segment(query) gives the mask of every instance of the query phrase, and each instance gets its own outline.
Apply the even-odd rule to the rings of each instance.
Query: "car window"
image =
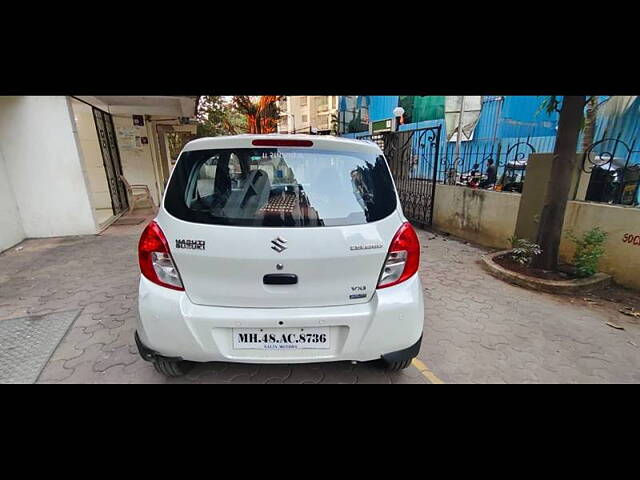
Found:
[[[269,148],[271,149],[245,149],[201,150],[182,152],[167,190],[165,207],[169,213],[183,220],[201,223],[232,225],[310,227],[362,224],[379,220],[391,214],[396,209],[396,196],[387,164],[382,155],[319,150]]]

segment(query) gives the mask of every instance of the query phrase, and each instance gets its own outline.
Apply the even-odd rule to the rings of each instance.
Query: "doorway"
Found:
[[[83,161],[83,169],[86,175],[91,203],[98,228],[102,229],[113,221],[117,216],[128,208],[126,191],[119,177],[122,171],[111,115],[72,97],[71,104]]]
[[[180,153],[185,144],[196,137],[195,125],[180,125],[156,124],[156,129],[158,154],[157,163],[162,185],[161,194],[164,192],[168,179]]]
[[[110,194],[113,213],[115,215],[119,215],[128,209],[128,201],[126,188],[121,178],[123,172],[114,129],[113,120],[110,114],[93,107],[93,113],[101,150],[103,162]]]

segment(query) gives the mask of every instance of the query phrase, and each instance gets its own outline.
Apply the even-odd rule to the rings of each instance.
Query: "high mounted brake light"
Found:
[[[414,229],[410,223],[406,222],[399,228],[392,241],[384,264],[379,279],[377,289],[393,286],[403,282],[410,278],[417,272],[419,267],[420,249],[419,241]]]
[[[252,145],[257,146],[284,147],[313,147],[313,142],[309,140],[278,139],[257,139],[252,141]]]
[[[158,224],[153,220],[145,229],[142,234],[140,239],[138,248],[140,269],[142,274],[149,280],[158,285],[175,290],[183,291],[184,289],[178,270],[173,261],[166,238]]]

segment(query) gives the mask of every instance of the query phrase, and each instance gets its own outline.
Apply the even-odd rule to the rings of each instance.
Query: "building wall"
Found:
[[[309,96],[309,103],[310,125],[319,129],[320,130],[327,130],[331,128],[331,113],[335,112],[335,108],[336,97],[328,96]]]
[[[281,128],[281,131],[293,132],[294,122],[295,124],[295,130],[298,131],[315,127],[321,130],[331,129],[331,114],[336,112],[338,99],[336,96],[288,96],[286,99],[286,110],[282,110],[294,115],[296,121],[292,121],[289,117],[285,128]],[[326,110],[319,110],[319,106],[323,103],[327,105]],[[302,99],[306,99],[306,105],[301,105]]]
[[[0,149],[0,252],[22,241],[25,237],[18,209],[5,167],[5,163],[1,147]]]
[[[436,189],[433,226],[438,229],[472,242],[492,248],[507,249],[511,247],[508,239],[514,234],[521,196],[517,194],[472,189],[456,186],[443,185],[437,184]],[[612,275],[616,282],[627,287],[640,290],[640,208],[586,202],[570,201],[567,207],[564,224],[564,232],[560,247],[560,256],[561,260],[571,263],[574,252],[574,243],[565,235],[570,230],[579,235],[597,225],[609,234],[605,247],[606,251],[599,263],[600,271]]]
[[[158,205],[158,191],[152,153],[153,138],[148,130],[149,123],[146,120],[144,126],[134,126],[132,116],[117,115],[113,115],[113,120],[117,138],[123,171],[125,177],[130,184],[143,184],[149,186],[152,195],[156,206]],[[148,141],[147,145],[137,141],[135,137],[146,137]]]
[[[296,131],[301,130],[310,126],[309,117],[309,96],[288,96],[286,102],[287,108],[287,112],[294,116],[294,121],[289,116],[288,127],[288,131],[293,133],[294,127]],[[306,105],[302,105],[302,100],[306,97]]]
[[[579,236],[586,231],[598,226],[608,233],[604,254],[600,261],[600,270],[613,276],[617,283],[640,290],[640,208],[585,202],[572,201],[568,203],[564,226],[564,232],[572,231]],[[574,243],[564,235],[560,247],[560,257],[570,262],[575,251]]]
[[[73,130],[72,110],[66,96],[26,96],[21,97],[0,97],[0,149],[3,155],[7,176],[12,187],[26,237],[48,237],[97,233],[76,137]]]

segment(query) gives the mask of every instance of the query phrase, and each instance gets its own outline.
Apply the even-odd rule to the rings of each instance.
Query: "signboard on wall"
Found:
[[[135,128],[129,127],[117,127],[117,131],[118,145],[120,149],[125,150],[132,150],[136,149],[136,133]]]
[[[390,131],[391,129],[391,119],[386,119],[382,120],[376,121],[372,123],[372,131],[373,133],[386,131]]]

